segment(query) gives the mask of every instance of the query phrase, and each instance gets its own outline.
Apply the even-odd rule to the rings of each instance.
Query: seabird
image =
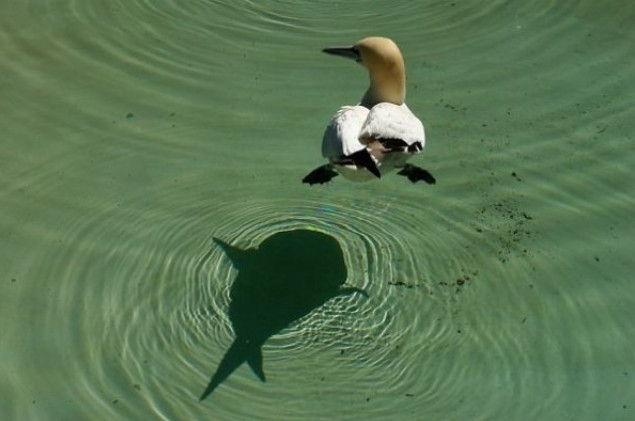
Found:
[[[366,37],[352,46],[342,47],[331,47],[323,49],[325,53],[352,59],[366,68],[370,77],[370,85],[359,104],[340,108],[328,125],[324,133],[322,143],[322,154],[330,162],[315,169],[302,179],[303,183],[314,184],[324,184],[340,173],[352,180],[361,181],[379,178],[384,174],[396,168],[402,169],[397,174],[405,176],[414,183],[421,180],[432,185],[437,181],[428,171],[405,162],[413,155],[421,152],[425,144],[425,134],[423,124],[410,110],[405,103],[405,69],[403,57],[397,45],[391,39],[383,37]]]

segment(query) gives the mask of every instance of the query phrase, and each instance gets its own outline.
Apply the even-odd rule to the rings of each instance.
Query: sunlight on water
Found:
[[[634,339],[633,240],[633,100],[635,7],[626,1],[449,2],[435,1],[374,4],[359,1],[113,2],[0,2],[0,124],[3,144],[0,170],[2,291],[0,301],[3,335],[0,360],[5,376],[0,411],[7,420],[116,419],[335,420],[627,420],[633,418]],[[367,35],[386,35],[398,42],[406,59],[409,107],[425,121],[427,140],[425,152],[412,160],[424,164],[438,179],[436,186],[414,184],[394,174],[360,185],[338,177],[328,184],[308,187],[299,180],[322,162],[319,143],[326,123],[339,106],[356,104],[368,85],[364,68],[321,54],[325,46],[350,44]]]

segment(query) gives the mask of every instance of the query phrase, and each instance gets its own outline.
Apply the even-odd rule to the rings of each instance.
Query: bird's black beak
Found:
[[[354,46],[349,46],[345,47],[329,47],[322,50],[323,52],[329,54],[343,57],[355,60],[357,62],[361,62],[361,56],[358,48]]]

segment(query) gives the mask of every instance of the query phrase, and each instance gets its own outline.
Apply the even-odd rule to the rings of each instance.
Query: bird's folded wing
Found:
[[[387,139],[397,139],[402,140],[408,145],[412,145],[419,141],[422,149],[425,143],[425,134],[423,124],[409,109],[405,104],[399,105],[384,102],[376,105],[371,109],[359,133],[359,138],[360,142],[366,144],[374,140]]]
[[[324,132],[322,146],[322,156],[329,158],[336,158],[344,156],[348,156],[365,148],[365,146],[359,140],[359,135],[362,125],[367,118],[369,111],[367,108],[360,106],[347,106],[340,109],[332,119]]]

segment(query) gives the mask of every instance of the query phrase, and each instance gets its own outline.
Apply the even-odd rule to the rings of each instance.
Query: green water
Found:
[[[635,420],[635,355],[634,213],[635,3],[628,1],[502,1],[338,2],[242,1],[0,2],[0,269],[0,368],[0,412],[2,420],[300,420]],[[393,37],[404,53],[408,76],[407,104],[426,124],[427,143],[423,154],[412,160],[436,176],[436,186],[413,184],[395,174],[361,185],[338,177],[327,186],[304,186],[299,180],[323,161],[319,147],[324,126],[339,106],[358,102],[368,82],[362,67],[320,53],[322,47],[352,43],[368,34]],[[237,365],[203,402],[198,400],[226,355],[235,358],[231,345],[240,329],[262,336],[262,382],[247,363]]]

